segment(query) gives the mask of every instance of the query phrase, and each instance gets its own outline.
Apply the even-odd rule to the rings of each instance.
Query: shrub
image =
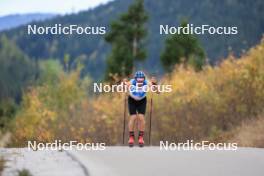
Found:
[[[264,40],[259,45],[253,48],[239,59],[235,58],[231,55],[219,65],[214,67],[208,66],[198,73],[194,70],[190,68],[185,68],[178,66],[171,75],[162,77],[161,84],[170,84],[174,87],[172,93],[153,94],[154,106],[153,111],[153,143],[158,144],[160,140],[165,140],[177,142],[184,141],[191,139],[198,141],[207,138],[215,139],[222,134],[233,129],[244,121],[256,118],[261,112],[264,106]],[[87,83],[80,79],[79,70],[68,73],[61,73],[56,84],[45,84],[34,87],[24,94],[22,106],[18,113],[14,122],[13,141],[16,144],[21,144],[25,145],[24,141],[31,140],[35,140],[44,142],[60,139],[64,141],[77,140],[80,142],[88,141],[99,142],[105,142],[110,145],[119,144],[122,138],[122,131],[124,104],[124,94],[113,93],[111,94],[103,94],[93,97],[87,94]],[[149,119],[149,113],[146,114],[147,126]],[[148,135],[148,129],[145,134]]]

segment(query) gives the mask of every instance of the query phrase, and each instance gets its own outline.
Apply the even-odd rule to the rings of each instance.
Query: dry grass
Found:
[[[242,123],[242,125],[236,129],[234,133],[234,137],[230,140],[233,142],[237,142],[239,146],[248,147],[253,147],[264,148],[264,120],[263,116],[256,119],[247,121]]]
[[[7,132],[8,133],[2,134],[0,131],[0,147],[6,147],[7,146],[9,141],[11,137],[11,133]]]
[[[2,175],[2,171],[4,170],[4,159],[2,158],[0,158],[0,176]]]

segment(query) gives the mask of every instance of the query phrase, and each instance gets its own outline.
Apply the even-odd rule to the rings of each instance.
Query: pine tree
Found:
[[[185,65],[189,64],[193,66],[196,70],[201,70],[203,65],[205,64],[205,52],[200,44],[198,39],[195,35],[189,34],[183,34],[182,32],[182,28],[181,29],[178,33],[173,35],[166,40],[165,44],[165,48],[161,55],[161,62],[166,72],[172,72],[176,64],[180,64],[181,63]],[[185,21],[181,23],[181,27],[187,27],[187,22]]]
[[[111,26],[111,30],[105,38],[107,42],[109,42],[112,46],[112,50],[107,60],[106,79],[108,80],[112,80],[115,78],[125,77],[130,75],[132,72],[134,67],[135,61],[143,61],[146,57],[146,52],[144,46],[144,39],[147,35],[147,31],[145,28],[145,23],[147,22],[148,18],[147,14],[144,8],[144,0],[137,0],[129,7],[128,12],[121,15],[117,21],[112,22]]]
[[[31,61],[30,60],[16,45],[13,41],[9,40],[5,35],[1,35],[0,38],[0,102],[3,101],[8,98],[13,98],[17,100],[15,101],[19,101],[21,97],[21,94],[23,89],[34,81],[37,70],[35,63]]]

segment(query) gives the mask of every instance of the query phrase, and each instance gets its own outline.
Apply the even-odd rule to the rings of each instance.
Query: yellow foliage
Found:
[[[206,66],[201,72],[196,72],[190,68],[176,67],[174,71],[171,75],[164,76],[162,80],[162,84],[171,84],[173,88],[172,93],[164,93],[157,95],[153,95],[154,108],[153,111],[153,142],[157,144],[160,140],[179,141],[184,141],[188,139],[200,140],[204,138],[213,138],[220,133],[231,129],[247,119],[256,117],[263,110],[264,104],[264,40],[260,44],[238,59],[231,55],[219,65],[214,67],[210,66]],[[56,85],[44,85],[33,88],[24,95],[21,111],[18,113],[14,123],[14,142],[20,144],[28,140],[51,141],[55,139],[60,139],[66,141],[73,140],[77,140],[81,142],[89,141],[98,142],[105,142],[108,144],[117,144],[121,142],[123,126],[124,101],[125,95],[120,93],[104,94],[88,99],[86,94],[87,90],[82,85],[82,80],[79,79],[79,71],[68,74],[62,74],[59,81]],[[146,115],[147,125],[147,130],[149,123],[149,107]],[[149,102],[150,96],[147,97]]]
[[[239,59],[230,56],[217,67],[206,66],[203,71],[197,73],[190,68],[184,69],[178,66],[173,73],[168,77],[164,78],[164,84],[173,84],[173,93],[155,96],[155,128],[159,129],[156,133],[156,141],[165,140],[183,141],[189,139],[199,140],[205,137],[211,136],[214,130],[223,131],[228,130],[242,121],[251,117],[255,117],[262,111],[264,104],[264,40],[257,47],[253,48],[246,54]]]

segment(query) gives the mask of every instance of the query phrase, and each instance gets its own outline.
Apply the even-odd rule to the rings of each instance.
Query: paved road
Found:
[[[264,176],[264,149],[240,148],[236,151],[160,151],[158,147],[150,147],[140,148],[136,147],[132,148],[124,147],[108,147],[103,151],[71,151],[71,154],[77,158],[87,169],[90,176],[166,176],[177,176],[175,175],[184,176]]]
[[[86,176],[85,171],[81,166],[79,162],[70,156],[66,152],[46,150],[42,151],[38,151],[28,150],[28,148],[0,148],[0,157],[4,157],[5,161],[5,165],[3,173],[0,173],[1,176],[18,176],[18,171],[25,169],[29,171],[33,176]]]

